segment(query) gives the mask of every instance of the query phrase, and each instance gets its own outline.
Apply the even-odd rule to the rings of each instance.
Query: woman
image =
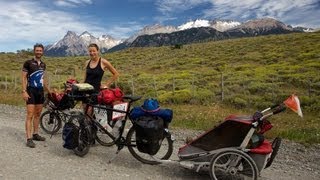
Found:
[[[88,46],[88,50],[90,57],[90,59],[85,62],[85,71],[84,82],[87,83],[91,84],[94,88],[95,91],[98,92],[102,89],[105,88],[109,88],[112,83],[118,78],[119,74],[117,70],[112,66],[110,62],[105,59],[100,57],[99,54],[99,48],[97,44],[93,43]],[[108,78],[105,83],[101,83],[103,75],[106,70],[110,71],[112,75],[111,78]],[[87,107],[86,104],[83,104],[84,111],[87,111],[88,114],[92,115],[92,109],[91,107]],[[97,99],[95,99],[93,103],[97,103]]]
[[[85,73],[84,82],[92,85],[96,91],[98,91],[103,88],[109,88],[112,83],[118,78],[119,74],[116,69],[112,66],[110,62],[105,59],[100,57],[99,54],[99,48],[97,44],[93,43],[88,46],[88,50],[90,57],[90,59],[85,62],[85,69],[86,69]],[[112,75],[110,79],[109,77],[106,82],[102,84],[101,83],[102,78],[106,70],[110,71]]]

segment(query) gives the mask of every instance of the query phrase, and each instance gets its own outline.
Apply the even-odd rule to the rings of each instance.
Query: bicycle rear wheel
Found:
[[[77,116],[72,116],[70,119],[70,121],[75,121],[75,125],[78,121],[79,127],[78,145],[74,150],[73,148],[73,150],[76,155],[82,157],[86,155],[89,151],[90,147],[90,141],[91,133],[89,125],[87,125],[84,115],[75,115]]]
[[[151,156],[150,154],[140,152],[137,147],[136,140],[135,130],[134,127],[131,127],[128,133],[126,138],[127,144],[129,151],[133,156],[135,158],[141,162],[147,164],[156,165],[154,164],[158,164],[162,163],[156,160],[165,160],[169,159],[172,154],[173,150],[173,142],[171,138],[171,134],[168,132],[164,132],[165,134],[165,136],[161,144],[161,146],[159,150],[156,154]]]
[[[60,118],[59,114],[54,111],[50,111],[48,110],[41,114],[40,119],[40,126],[43,131],[49,134],[53,134],[57,133],[60,129],[62,125],[62,120]]]

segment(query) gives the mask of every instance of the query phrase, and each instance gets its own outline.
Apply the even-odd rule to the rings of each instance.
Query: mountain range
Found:
[[[223,20],[197,20],[188,22],[176,27],[174,26],[166,26],[158,24],[145,27],[127,39],[122,40],[116,39],[109,35],[103,35],[97,38],[86,31],[79,35],[74,32],[70,31],[60,40],[53,44],[45,47],[45,54],[48,56],[68,56],[87,55],[87,46],[91,43],[96,43],[100,48],[100,52],[104,53],[107,52],[112,52],[131,47],[143,47],[184,44],[216,40],[244,37],[250,37],[273,34],[281,34],[297,32],[312,32],[313,29],[302,27],[293,27],[271,18],[264,18],[262,19],[257,19],[248,21],[243,23],[229,20],[227,21]]]

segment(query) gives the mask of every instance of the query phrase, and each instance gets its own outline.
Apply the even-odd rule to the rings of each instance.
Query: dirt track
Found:
[[[111,164],[107,163],[114,155],[116,151],[115,147],[105,147],[98,145],[91,148],[89,153],[83,158],[78,157],[71,151],[67,150],[62,147],[62,143],[61,134],[55,135],[50,140],[50,136],[42,133],[47,139],[45,142],[36,142],[36,148],[32,149],[25,146],[24,119],[25,112],[23,108],[13,107],[15,106],[0,105],[0,180],[5,179],[116,179],[128,179],[132,180],[137,179],[185,179],[209,179],[209,176],[205,174],[199,174],[174,164],[157,165],[153,166],[143,164],[133,158],[126,148],[121,151]],[[260,179],[267,180],[313,180],[320,179],[320,145],[314,146],[307,148],[299,144],[287,141],[284,141],[279,153],[272,167],[262,172]],[[176,139],[174,153],[170,159],[177,160],[177,150],[183,143],[185,136],[196,136],[199,132],[184,130],[171,130]]]

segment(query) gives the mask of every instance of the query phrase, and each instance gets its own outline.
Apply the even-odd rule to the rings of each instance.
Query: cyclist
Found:
[[[45,138],[38,134],[39,128],[39,118],[43,107],[44,99],[44,89],[51,93],[48,87],[46,78],[44,78],[45,74],[46,65],[41,59],[43,55],[44,47],[42,44],[34,44],[34,57],[30,60],[25,61],[23,65],[22,72],[22,96],[26,103],[26,107],[27,113],[25,125],[26,131],[26,136],[27,140],[26,145],[31,148],[35,147],[33,140],[38,141],[45,141]],[[33,133],[32,130],[32,124],[33,126]]]
[[[105,59],[100,57],[99,52],[99,48],[97,44],[93,43],[88,46],[88,51],[90,58],[90,59],[85,62],[85,69],[84,82],[87,83],[91,84],[96,92],[99,92],[101,88],[109,88],[111,84],[115,81],[116,81],[119,76],[118,72],[112,65],[109,61]],[[112,74],[111,78],[108,78],[106,82],[102,84],[101,82],[102,80],[103,75],[106,70],[108,70]],[[92,114],[92,110],[89,106],[88,110],[88,114]],[[97,103],[97,100],[95,100],[95,103]],[[85,103],[84,106],[85,108]]]

